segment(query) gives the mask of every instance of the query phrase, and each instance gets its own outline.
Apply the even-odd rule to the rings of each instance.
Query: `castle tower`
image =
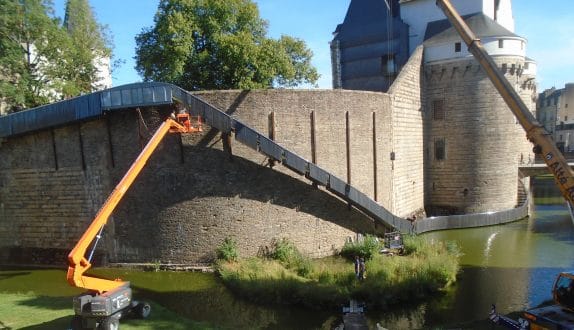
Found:
[[[518,166],[533,161],[532,147],[525,137],[525,133],[478,63],[469,52],[457,32],[444,18],[428,22],[423,34],[425,85],[425,200],[427,211],[429,215],[475,213],[499,211],[516,207],[519,185]],[[514,23],[512,16],[510,1],[484,1],[455,1],[455,6],[459,7],[467,24],[481,40],[486,49],[531,110],[535,111],[535,82],[536,64],[526,57],[526,40],[513,33]],[[402,1],[412,5],[420,1],[421,9],[428,1],[420,0]],[[427,17],[434,17],[430,11]],[[410,11],[406,9],[405,14],[409,15]]]
[[[422,44],[425,39],[425,32],[429,23],[443,20],[445,17],[443,13],[436,5],[436,0],[400,0],[400,14],[402,21],[409,25],[409,47],[411,54],[417,46]],[[502,27],[513,33],[514,31],[514,20],[512,14],[511,0],[450,0],[461,16],[480,13],[490,18]]]
[[[434,0],[352,0],[344,22],[337,27],[331,45],[334,88],[386,91],[406,61],[403,54],[413,55],[418,46],[423,46],[424,52],[422,67],[424,78],[421,89],[422,118],[424,130],[425,206],[428,215],[491,212],[512,209],[517,205],[519,193],[525,182],[521,181],[518,166],[534,161],[531,144],[527,140],[524,132],[495,88]],[[453,4],[531,110],[535,111],[536,89],[536,63],[526,56],[526,40],[513,32],[515,28],[511,0],[450,0]],[[388,66],[392,58],[394,66]]]

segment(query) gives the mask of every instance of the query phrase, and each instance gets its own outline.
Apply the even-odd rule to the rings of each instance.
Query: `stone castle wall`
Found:
[[[109,166],[110,159],[104,146],[107,146],[105,121],[99,121],[74,125],[9,139],[0,144],[0,260],[12,260],[24,257],[32,262],[58,263],[65,261],[65,250],[69,250],[104,201],[106,196],[111,190],[111,180]]]
[[[442,64],[425,65],[426,93],[425,133],[427,144],[425,148],[426,162],[426,206],[432,215],[475,213],[504,210],[515,207],[517,202],[517,168],[519,163],[525,163],[534,158],[524,132],[503,100],[474,58]],[[517,57],[495,57],[496,61],[529,107],[534,111],[533,97],[534,93],[533,84],[528,82],[521,74],[525,58]],[[436,160],[436,141],[441,139],[445,141],[445,160]],[[443,104],[443,114],[437,116],[434,112],[437,100]]]
[[[305,158],[316,163],[373,198],[396,215],[404,217],[436,210],[469,213],[510,209],[515,206],[517,195],[517,164],[534,158],[524,133],[489,82],[474,61],[428,66],[421,73],[422,51],[419,47],[404,67],[388,93],[336,90],[270,90],[202,92],[197,95]],[[224,147],[225,136],[207,126],[203,133],[196,135],[167,135],[115,212],[105,231],[97,256],[115,262],[195,263],[213,259],[215,249],[227,237],[235,238],[243,256],[266,252],[275,240],[286,238],[293,242],[306,254],[317,257],[331,254],[357,233],[382,233],[385,229],[323,189],[314,187],[305,179],[231,139],[230,147]],[[0,145],[0,261],[13,260],[36,262],[65,263],[66,255],[91,221],[105,199],[130,166],[160,122],[173,109],[147,108],[108,112],[103,118],[6,139]],[[498,58],[506,64],[507,75],[529,105],[533,106],[533,85],[515,69],[522,63],[516,58]],[[435,161],[433,140],[446,138],[446,160]],[[444,120],[433,120],[432,101],[442,99],[445,106]]]
[[[392,179],[391,183],[393,195],[393,209],[395,213],[404,217],[419,216],[424,215],[424,165],[424,148],[423,111],[424,99],[423,86],[424,82],[422,73],[423,47],[418,47],[403,68],[389,91],[392,99],[392,127],[388,129],[393,133],[392,144],[395,160],[391,161]]]
[[[242,255],[254,255],[268,249],[276,239],[288,238],[309,256],[325,256],[342,247],[345,240],[359,232],[381,232],[385,230],[358,211],[348,209],[347,204],[279,165],[270,168],[268,159],[232,140],[232,157],[224,150],[221,134],[208,128],[200,135],[167,135],[120,204],[106,227],[98,254],[114,262],[154,262],[189,263],[206,261],[214,257],[214,249],[227,237],[233,237],[238,243]],[[91,221],[102,203],[129,167],[153,131],[171,109],[141,109],[141,115],[133,109],[109,112],[104,118],[7,139],[0,146],[0,259],[36,262],[64,263],[66,255]],[[311,159],[343,179],[347,178],[347,149],[350,156],[351,184],[373,197],[375,190],[374,172],[378,177],[376,190],[381,203],[389,208],[393,188],[385,183],[394,180],[391,162],[384,158],[391,153],[390,95],[370,92],[269,90],[265,91],[233,91],[199,94],[203,98],[225,110],[265,134],[274,126],[276,140],[306,158]],[[314,153],[311,145],[312,131],[315,142]]]

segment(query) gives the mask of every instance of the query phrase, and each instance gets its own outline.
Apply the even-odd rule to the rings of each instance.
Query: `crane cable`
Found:
[[[140,108],[139,107],[135,109],[138,114],[139,119],[141,123],[147,131],[148,135],[148,137],[153,135],[153,134],[145,122],[145,121],[141,112]]]
[[[136,108],[136,113],[137,111],[139,121],[138,122],[138,132],[140,145],[140,149],[143,149],[146,143],[143,140],[144,138],[150,138],[153,134],[147,125],[145,121],[141,112],[140,107]],[[142,133],[142,127],[141,129],[142,124],[143,126],[147,132],[147,137],[145,137]]]

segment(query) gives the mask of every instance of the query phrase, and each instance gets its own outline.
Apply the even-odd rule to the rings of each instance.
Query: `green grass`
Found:
[[[356,256],[363,258],[367,260],[371,259],[377,253],[380,248],[380,244],[376,237],[370,235],[366,235],[362,242],[346,242],[342,249],[340,254],[350,260],[354,260]]]
[[[71,300],[61,297],[43,297],[32,294],[2,293],[0,296],[0,328],[18,329],[35,326],[39,329],[43,328],[48,329],[50,324],[53,328],[65,329],[69,324],[71,313]]]
[[[333,257],[310,261],[308,272],[302,274],[281,260],[258,258],[243,259],[237,262],[219,262],[218,272],[226,285],[233,291],[243,297],[259,303],[293,304],[314,308],[335,308],[347,302],[350,297],[363,301],[373,308],[385,309],[391,305],[426,297],[435,293],[455,282],[459,267],[458,259],[460,255],[457,245],[427,240],[420,237],[405,237],[405,249],[408,255],[391,257],[375,254],[366,262],[367,278],[361,281],[355,278],[353,262],[343,257]]]
[[[70,287],[65,280],[65,271],[54,269],[31,270],[21,269],[9,271],[0,271],[0,329],[67,329],[73,316],[72,297],[82,291],[78,289]],[[121,328],[125,330],[134,329],[142,330],[153,329],[210,329],[207,325],[189,320],[179,316],[173,312],[154,302],[146,299],[152,305],[152,312],[149,318],[145,320],[127,319],[121,321]],[[154,273],[143,273],[140,277],[152,277]],[[115,272],[113,270],[100,270],[95,273]],[[115,269],[116,273],[126,272]],[[134,276],[137,282],[138,277]]]
[[[40,296],[32,294],[8,293],[0,293],[0,329],[68,329],[73,313],[71,306],[71,298],[67,297],[56,297]],[[152,313],[148,319],[144,320],[129,319],[121,321],[121,328],[126,330],[133,329],[143,330],[162,329],[207,329],[208,327],[182,318],[160,306],[152,302]]]

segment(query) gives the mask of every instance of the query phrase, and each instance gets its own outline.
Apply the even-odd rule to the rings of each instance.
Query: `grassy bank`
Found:
[[[57,297],[39,296],[31,293],[21,294],[0,293],[0,329],[68,329],[70,324],[73,313],[71,306],[71,299],[68,297]],[[130,319],[121,321],[121,329],[126,330],[134,329],[142,330],[163,329],[167,330],[176,329],[209,329],[209,327],[184,319],[169,311],[157,304],[151,303],[153,312],[149,319],[145,320],[140,320]]]
[[[372,238],[368,238],[363,245],[348,245],[343,250],[343,255],[352,256],[356,254],[367,257],[366,265],[367,275],[364,280],[356,280],[352,259],[341,256],[312,260],[305,258],[288,242],[279,242],[271,254],[263,258],[249,258],[245,259],[233,258],[222,258],[217,267],[218,272],[226,285],[237,294],[252,301],[260,303],[293,304],[320,309],[338,307],[347,303],[350,297],[363,301],[371,308],[384,309],[392,305],[427,297],[436,293],[455,281],[459,268],[459,251],[457,246],[440,242],[433,242],[420,237],[410,236],[405,238],[405,255],[388,257],[378,253],[379,245]]]
[[[405,243],[408,256],[383,257],[373,250],[378,247],[348,246],[347,255],[372,253],[373,257],[366,262],[367,278],[360,282],[356,280],[352,261],[343,257],[336,257],[314,260],[303,257],[289,242],[281,242],[267,258],[239,259],[230,240],[227,252],[222,249],[220,257],[231,261],[219,263],[220,278],[224,278],[226,285],[241,296],[256,302],[300,305],[327,310],[347,303],[350,296],[369,302],[373,306],[385,307],[412,297],[426,297],[453,281],[458,267],[455,255],[456,249],[448,249],[447,245],[407,238]],[[121,329],[198,329],[221,328],[296,328],[300,324],[309,325],[309,328],[330,328],[339,312],[317,311],[309,313],[308,309],[286,308],[275,306],[265,306],[248,303],[230,293],[213,274],[162,271],[158,272],[145,272],[127,269],[101,269],[93,269],[93,275],[109,278],[119,277],[130,280],[136,298],[152,303],[152,314],[148,320],[122,320]],[[72,316],[72,297],[82,291],[69,286],[65,280],[65,269],[22,269],[0,270],[0,329],[67,329]]]
[[[20,269],[18,270],[6,270],[0,271],[0,329],[68,329],[73,315],[72,302],[72,297],[81,292],[79,289],[70,287],[65,280],[65,270],[50,269],[36,270]],[[210,327],[204,324],[190,320],[180,316],[155,302],[147,300],[152,305],[152,312],[149,318],[145,320],[129,319],[121,321],[121,329],[125,330],[136,329],[140,330],[165,329],[209,329]]]

